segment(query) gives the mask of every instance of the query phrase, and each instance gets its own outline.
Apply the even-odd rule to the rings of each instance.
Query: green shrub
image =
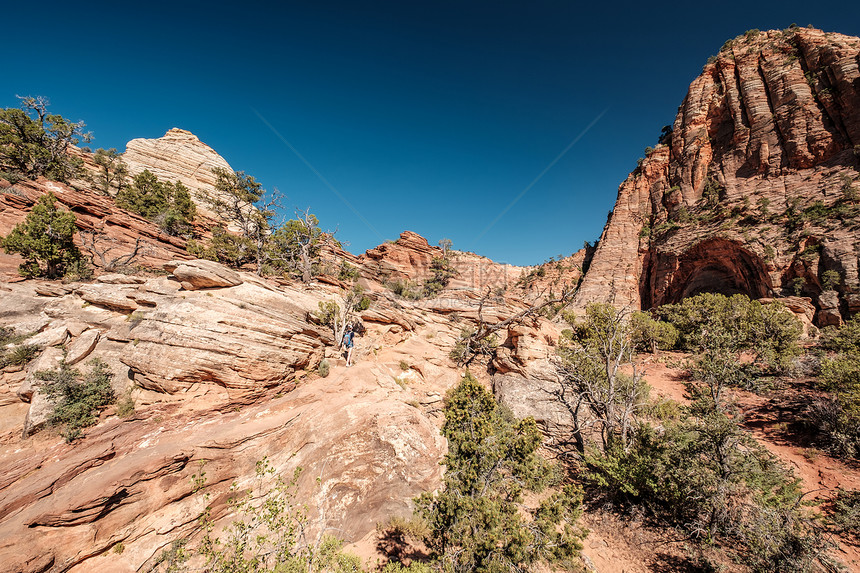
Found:
[[[806,288],[806,281],[805,277],[795,277],[789,284],[789,291],[796,296],[801,296]]]
[[[704,293],[683,300],[680,304],[666,305],[656,310],[658,316],[678,328],[680,348],[693,352],[716,352],[736,355],[743,351],[751,351],[757,361],[763,361],[772,369],[783,370],[800,351],[798,341],[803,330],[799,321],[782,303],[774,302],[764,305],[741,294],[728,297],[720,294]]]
[[[779,461],[723,412],[705,413],[687,408],[683,421],[666,422],[661,432],[645,424],[637,427],[629,449],[615,447],[605,452],[591,451],[586,457],[589,483],[617,502],[641,507],[662,522],[680,529],[692,540],[719,542],[738,549],[742,559],[758,571],[796,571],[799,563],[812,563],[825,544],[797,507],[800,497],[799,482]]]
[[[130,391],[124,394],[123,398],[118,401],[117,406],[117,416],[121,418],[129,418],[135,415],[136,411],[135,409],[136,403],[132,396]]]
[[[325,378],[329,375],[330,371],[330,364],[327,359],[323,359],[318,366],[318,373],[320,377]]]
[[[229,232],[224,224],[216,224],[212,229],[212,236],[205,244],[192,239],[187,242],[186,249],[190,254],[198,258],[215,261],[236,268],[255,261],[257,257],[257,249],[252,240]]]
[[[680,228],[680,225],[675,221],[665,221],[653,227],[652,235],[659,236],[667,233],[673,230]]]
[[[822,363],[819,381],[824,388],[834,394],[834,399],[815,402],[810,412],[811,419],[825,438],[827,447],[835,454],[845,457],[860,457],[860,354],[840,354],[838,357],[826,360]]]
[[[41,97],[20,97],[21,108],[7,108],[0,110],[0,171],[9,171],[31,180],[41,176],[64,182],[81,175],[83,163],[81,159],[69,153],[70,149],[82,140],[89,141],[90,135],[83,131],[85,124],[81,122],[72,122],[59,115],[48,113],[48,100]]]
[[[854,203],[858,201],[858,191],[856,187],[854,187],[854,181],[849,175],[842,175],[842,185],[840,189],[842,196],[842,200],[850,203]]]
[[[349,282],[353,282],[357,280],[360,275],[359,270],[355,267],[351,265],[346,261],[342,261],[341,266],[338,273],[338,279],[342,281]]]
[[[63,282],[69,282],[86,281],[92,279],[94,273],[92,268],[84,259],[79,259],[73,261],[67,265],[63,277]]]
[[[416,499],[417,512],[428,525],[426,543],[439,567],[447,571],[494,572],[524,570],[541,563],[570,566],[580,550],[583,534],[575,524],[581,512],[581,492],[573,486],[565,486],[543,499],[537,508],[530,508],[523,504],[522,495],[532,492],[538,493],[558,481],[558,473],[538,452],[542,437],[533,418],[516,420],[508,410],[497,404],[492,395],[468,373],[447,395],[445,402],[445,420],[441,432],[448,442],[448,451],[443,462],[446,468],[442,486],[436,493],[425,493]]]
[[[860,314],[847,321],[839,328],[828,328],[823,331],[822,342],[822,347],[829,350],[849,355],[860,355]]]
[[[0,179],[3,179],[13,184],[13,185],[25,179],[23,176],[17,173],[6,171],[0,170]]]
[[[713,207],[717,205],[725,193],[725,188],[715,179],[709,176],[705,179],[703,187],[702,198],[706,206]]]
[[[642,312],[633,312],[630,318],[631,337],[638,350],[655,353],[659,350],[669,350],[674,348],[678,342],[679,332],[672,324],[662,321],[655,321],[650,314]]]
[[[49,421],[51,425],[62,427],[61,433],[67,441],[71,442],[81,435],[83,429],[96,423],[98,413],[105,407],[115,401],[116,397],[110,383],[113,374],[106,363],[98,359],[94,359],[89,362],[90,372],[85,375],[63,362],[59,368],[36,372],[36,378],[45,382],[43,388],[53,406]]]
[[[387,283],[386,286],[392,290],[396,295],[408,300],[420,300],[424,295],[423,287],[407,279],[397,279]]]
[[[841,277],[838,271],[830,269],[823,272],[820,278],[823,290],[832,290],[836,288],[841,282]]]
[[[31,277],[44,276],[48,278],[57,278],[63,275],[68,265],[80,259],[81,255],[73,240],[74,235],[77,230],[75,215],[68,211],[58,210],[56,203],[56,197],[49,191],[40,197],[23,222],[16,225],[0,244],[7,253],[20,253],[25,261],[19,268],[19,272],[22,276]]]
[[[179,235],[190,231],[190,222],[194,219],[196,212],[196,206],[192,200],[188,189],[179,181],[174,183],[162,182],[149,170],[145,170],[133,178],[132,184],[119,190],[116,196],[116,202],[118,206],[138,214],[158,224],[160,228],[170,235]]]
[[[14,329],[9,327],[0,327],[0,369],[13,365],[17,366],[24,365],[37,356],[40,350],[38,346],[27,344],[20,344],[29,336],[25,334],[16,334]]]
[[[40,348],[34,345],[23,344],[15,346],[10,349],[4,348],[0,348],[0,369],[13,365],[18,366],[26,364],[38,355]]]
[[[444,257],[437,257],[432,259],[430,266],[431,277],[425,280],[423,284],[423,296],[428,297],[433,297],[439,294],[448,284],[451,278],[457,274],[448,258]]]
[[[358,298],[353,307],[356,312],[361,312],[369,309],[372,303],[372,299],[368,296],[363,293],[363,288],[359,287],[355,287],[353,288],[358,291]]]
[[[860,536],[860,490],[846,490],[840,489],[832,505],[832,512],[830,521],[838,533],[856,536]]]

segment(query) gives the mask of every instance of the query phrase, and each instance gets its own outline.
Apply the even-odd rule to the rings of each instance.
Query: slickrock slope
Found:
[[[177,128],[171,128],[163,137],[156,139],[137,138],[129,141],[122,156],[132,176],[148,169],[160,179],[173,182],[178,180],[190,189],[201,213],[208,216],[212,215],[205,202],[201,200],[201,193],[213,191],[216,178],[212,170],[216,167],[233,171],[225,159],[191,132]]]
[[[812,298],[819,311],[818,324],[831,322],[860,309],[858,266],[858,178],[860,163],[860,39],[811,29],[794,28],[783,31],[751,32],[728,43],[692,84],[676,118],[672,132],[620,186],[614,212],[603,233],[576,302],[579,308],[592,301],[607,301],[623,306],[647,308],[703,291],[742,292],[754,297],[781,296],[795,291]],[[838,285],[825,284],[824,271],[839,272]]]
[[[225,525],[227,489],[235,479],[241,487],[251,485],[256,462],[266,456],[278,472],[288,477],[296,467],[304,467],[297,497],[310,505],[313,525],[335,529],[346,541],[360,541],[391,515],[409,515],[411,497],[438,486],[445,443],[437,431],[442,395],[459,377],[447,356],[461,325],[444,317],[379,294],[362,317],[368,332],[358,340],[357,365],[347,370],[332,346],[332,333],[307,319],[321,300],[340,300],[339,290],[321,286],[281,286],[199,260],[167,263],[176,276],[103,275],[89,284],[28,281],[0,285],[0,324],[35,334],[46,349],[23,370],[14,367],[0,373],[0,455],[4,469],[0,482],[0,571],[145,571],[172,541],[193,536],[205,503],[201,494],[192,494],[192,475],[205,469],[215,520]],[[49,406],[33,373],[59,365],[64,343],[68,359],[85,371],[96,356],[109,364],[116,393],[136,400],[136,414],[120,420],[110,408],[99,423],[71,446],[44,426]],[[312,374],[325,355],[333,365],[328,379]],[[121,555],[109,551],[118,543],[124,544]]]

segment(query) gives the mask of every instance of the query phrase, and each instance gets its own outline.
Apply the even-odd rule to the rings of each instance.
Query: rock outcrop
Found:
[[[216,179],[213,171],[215,167],[233,171],[225,159],[191,132],[177,128],[171,128],[159,139],[148,139],[140,138],[129,141],[122,156],[132,176],[146,169],[155,174],[159,179],[172,182],[181,181],[191,192],[201,214],[211,216],[207,203],[201,199],[203,193],[213,192]]]
[[[96,248],[105,255],[106,262],[128,254],[133,251],[138,240],[144,243],[139,256],[134,262],[156,266],[171,260],[189,257],[185,251],[185,240],[165,233],[155,224],[137,215],[116,207],[112,198],[97,193],[91,190],[80,190],[58,182],[44,180],[34,181],[23,181],[12,185],[0,178],[0,235],[6,235],[14,226],[22,221],[40,196],[49,192],[53,193],[62,207],[74,213],[79,231],[95,233]],[[0,270],[13,276],[20,259],[5,255],[9,260],[0,260]],[[82,248],[80,233],[75,235],[75,242]],[[97,265],[103,264],[97,255],[92,261]]]
[[[408,280],[417,284],[433,276],[431,264],[434,258],[443,257],[443,250],[439,247],[431,246],[425,238],[418,234],[410,231],[404,231],[396,241],[385,243],[367,251],[357,259],[364,276],[376,282],[383,283],[398,280]],[[514,286],[519,279],[534,268],[497,263],[487,258],[468,252],[452,250],[448,254],[451,265],[455,272],[448,285],[448,293],[463,291],[474,293],[483,293],[488,287],[492,291],[500,291]]]
[[[207,503],[191,478],[205,470],[213,518],[219,528],[231,520],[226,502],[233,481],[242,488],[255,486],[255,463],[265,457],[278,473],[288,478],[296,467],[303,467],[296,498],[310,507],[311,528],[335,529],[347,541],[360,541],[392,515],[409,516],[413,496],[438,487],[445,444],[438,430],[441,395],[459,378],[446,356],[459,327],[448,319],[380,296],[364,316],[367,331],[358,343],[357,364],[346,370],[329,330],[307,320],[322,300],[338,300],[338,289],[275,284],[246,273],[235,273],[208,262],[168,263],[174,273],[183,265],[214,276],[238,278],[221,285],[185,291],[176,276],[137,276],[53,289],[33,280],[3,285],[0,324],[26,332],[39,330],[45,344],[71,339],[66,348],[49,346],[21,372],[0,372],[0,456],[4,469],[0,482],[0,569],[14,571],[87,571],[101,568],[103,556],[120,543],[125,551],[110,554],[110,571],[146,571],[172,542],[199,535],[198,517]],[[116,395],[133,398],[136,412],[121,420],[110,407],[100,422],[71,446],[45,428],[52,409],[34,372],[58,367],[63,357],[86,373],[93,357],[107,362]],[[331,363],[331,374],[325,379],[311,374],[325,355]],[[126,305],[147,301],[132,312]]]
[[[288,296],[279,291],[256,284],[244,282],[237,286],[199,294],[193,297],[158,296],[154,297],[155,308],[139,312],[128,334],[134,343],[125,347],[121,360],[135,372],[135,381],[140,387],[172,394],[187,390],[198,384],[214,384],[243,395],[259,395],[268,388],[279,385],[285,390],[293,388],[296,371],[315,368],[322,358],[325,343],[332,344],[331,334],[306,322],[305,317],[310,309],[315,309],[321,297],[295,292]]]
[[[727,43],[691,85],[670,132],[620,187],[614,211],[601,237],[575,304],[581,308],[590,301],[604,301],[635,308],[648,308],[704,291],[747,294],[756,298],[797,292],[811,297],[820,308],[824,272],[838,272],[839,303],[837,313],[848,313],[848,301],[860,287],[858,273],[857,226],[860,216],[854,196],[859,190],[860,142],[860,39],[811,29],[792,28],[784,31],[752,32]]]
[[[216,262],[205,260],[191,260],[189,261],[172,261],[164,265],[164,268],[173,274],[186,290],[195,290],[203,288],[212,288],[236,286],[243,283],[238,272],[232,270]]]

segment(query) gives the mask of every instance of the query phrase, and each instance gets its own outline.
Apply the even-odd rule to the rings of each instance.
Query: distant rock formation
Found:
[[[845,185],[860,189],[857,172],[860,167],[860,39],[813,29],[793,28],[784,31],[752,32],[728,42],[690,87],[670,132],[620,186],[615,207],[575,301],[580,309],[593,300],[646,309],[704,291],[747,294],[753,297],[785,295],[788,288],[812,298],[819,310],[833,302],[832,288],[838,291],[837,317],[860,310],[857,237],[860,218],[855,200],[846,199]],[[840,274],[836,286],[821,279],[826,270]]]
[[[192,191],[192,195],[203,214],[212,215],[206,203],[201,198],[201,193],[213,191],[216,178],[212,170],[217,167],[233,171],[225,159],[191,132],[177,128],[171,128],[163,137],[156,139],[137,138],[128,142],[123,157],[132,176],[147,169],[156,175],[159,179],[173,182],[180,181]]]
[[[442,248],[429,245],[427,239],[420,235],[411,231],[404,231],[396,241],[385,243],[367,251],[357,259],[365,276],[381,283],[391,280],[408,280],[418,283],[432,276],[431,264],[434,258],[443,257]],[[539,267],[524,267],[495,262],[474,253],[452,250],[449,255],[450,263],[456,273],[449,281],[448,292],[470,293],[476,296],[485,293],[487,289],[497,293],[516,286],[525,275]],[[575,282],[577,275],[564,278]],[[581,263],[581,258],[573,257]],[[544,289],[533,289],[537,292]],[[559,278],[557,272],[554,277]]]

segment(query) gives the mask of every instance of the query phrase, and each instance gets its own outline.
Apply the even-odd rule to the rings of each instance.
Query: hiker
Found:
[[[342,341],[342,345],[347,349],[346,358],[346,366],[349,367],[351,366],[351,358],[354,346],[354,334],[352,325],[348,325],[344,333]]]

